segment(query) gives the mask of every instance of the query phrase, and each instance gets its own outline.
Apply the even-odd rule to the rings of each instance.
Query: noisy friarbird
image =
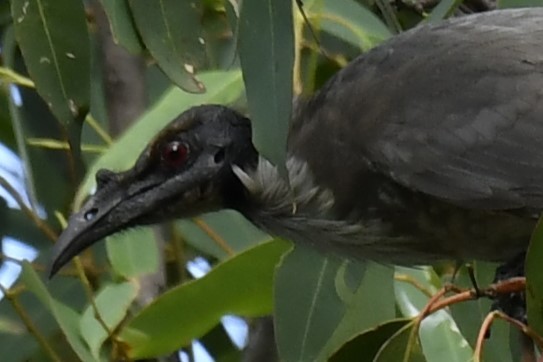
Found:
[[[289,135],[288,171],[290,175],[290,187],[271,164],[259,156],[251,143],[251,122],[239,113],[220,105],[204,105],[192,108],[180,115],[152,140],[131,169],[120,173],[104,170],[97,172],[97,191],[71,219],[54,248],[51,276],[83,249],[106,236],[127,228],[196,215],[225,208],[235,209],[270,234],[313,245],[320,250],[350,257],[394,264],[413,265],[432,263],[441,260],[480,260],[506,261],[526,249],[533,228],[543,206],[543,9],[532,8],[487,12],[420,26],[397,36],[357,58],[332,78],[311,98],[297,103]]]

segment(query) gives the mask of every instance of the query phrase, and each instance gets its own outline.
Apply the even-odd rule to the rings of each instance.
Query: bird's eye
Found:
[[[189,153],[189,148],[187,144],[177,141],[173,141],[164,146],[161,152],[162,161],[169,167],[179,167],[183,165],[186,161]]]

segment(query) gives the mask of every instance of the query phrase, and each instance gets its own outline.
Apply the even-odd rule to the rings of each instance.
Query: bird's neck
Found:
[[[313,245],[322,250],[355,257],[377,260],[383,259],[381,248],[377,246],[383,237],[383,226],[379,220],[359,220],[353,221],[337,219],[334,214],[334,196],[330,190],[318,186],[308,166],[304,161],[292,157],[287,160],[288,181],[280,175],[276,167],[261,157],[256,168],[245,170],[237,166],[233,166],[233,171],[245,189],[247,199],[240,211],[256,225],[272,235],[295,241]]]

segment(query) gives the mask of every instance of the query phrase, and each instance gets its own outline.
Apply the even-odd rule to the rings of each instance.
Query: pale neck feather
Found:
[[[331,250],[341,255],[355,258],[387,262],[395,262],[403,259],[395,246],[401,247],[401,238],[387,236],[387,226],[379,220],[358,220],[354,222],[334,218],[334,196],[331,191],[316,184],[315,179],[306,162],[294,157],[288,159],[286,165],[289,177],[288,183],[280,174],[277,168],[261,156],[255,169],[246,171],[237,166],[233,166],[233,171],[246,188],[254,205],[246,214],[251,221],[270,234],[294,241],[307,243],[325,251]]]

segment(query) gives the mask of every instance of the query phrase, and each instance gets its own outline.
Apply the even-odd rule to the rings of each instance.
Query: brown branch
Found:
[[[543,337],[541,336],[529,326],[523,323],[516,319],[515,319],[500,311],[497,311],[497,318],[500,318],[507,322],[532,339],[536,344],[540,350],[543,350]]]
[[[461,289],[452,285],[448,285],[444,287],[433,296],[430,299],[424,308],[420,313],[416,320],[416,331],[424,318],[440,310],[462,302],[478,299],[482,297],[495,298],[497,295],[524,292],[526,287],[526,277],[515,277],[491,285],[478,291],[474,288],[468,289]],[[482,356],[483,345],[491,325],[496,318],[502,319],[518,329],[527,336],[537,345],[540,350],[543,350],[543,337],[527,325],[511,317],[500,311],[493,311],[486,316],[481,326],[474,351],[474,361],[480,361]],[[442,299],[448,292],[455,292],[456,294]]]
[[[468,289],[461,289],[452,285],[443,288],[438,298],[432,298],[421,313],[425,313],[422,318],[439,310],[461,302],[478,299],[481,297],[486,297],[493,298],[500,294],[508,294],[521,292],[525,290],[525,277],[515,277],[491,285],[486,288],[479,290],[479,295],[474,288]],[[451,290],[457,294],[441,300],[438,300]]]
[[[194,223],[202,229],[210,238],[230,256],[235,255],[235,252],[220,235],[213,230],[205,221],[197,217],[192,219]]]
[[[474,361],[477,362],[481,361],[482,353],[483,346],[487,335],[492,323],[496,319],[498,312],[494,311],[487,315],[482,324],[478,335],[474,351]]]
[[[482,360],[482,355],[484,343],[487,338],[490,328],[495,319],[501,319],[507,322],[511,325],[515,327],[531,339],[537,345],[540,350],[543,348],[543,338],[536,333],[535,331],[525,324],[515,319],[500,311],[493,311],[487,315],[482,324],[478,335],[474,351],[474,361],[478,362]]]

